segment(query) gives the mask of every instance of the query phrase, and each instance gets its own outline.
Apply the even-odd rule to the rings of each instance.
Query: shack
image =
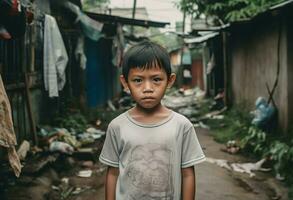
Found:
[[[234,104],[240,104],[245,103],[250,110],[254,109],[256,99],[261,96],[274,103],[278,111],[278,119],[277,126],[285,135],[292,128],[293,116],[293,107],[292,103],[293,97],[293,88],[289,81],[293,79],[293,47],[292,43],[293,37],[292,19],[293,1],[290,0],[274,6],[268,10],[250,19],[232,23],[229,28],[230,35],[227,39],[227,85],[230,92],[230,101]]]

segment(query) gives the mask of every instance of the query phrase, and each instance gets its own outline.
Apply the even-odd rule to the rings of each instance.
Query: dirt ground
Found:
[[[57,160],[57,165],[52,164],[44,170],[39,175],[30,175],[24,174],[18,179],[12,179],[6,184],[6,188],[2,189],[1,199],[6,200],[58,200],[62,199],[75,200],[104,200],[104,183],[105,167],[97,162],[96,163],[85,160],[76,159],[73,155],[69,157],[62,157]],[[247,175],[229,171],[214,164],[206,162],[196,165],[197,195],[197,200],[263,200],[278,199],[287,200],[287,192],[280,182],[275,179],[267,172],[257,172],[255,177],[251,178]],[[223,145],[216,143],[206,129],[197,129],[198,136],[201,144],[207,157],[219,159],[225,159],[231,162],[248,162],[244,157],[233,155],[220,151]],[[92,172],[91,177],[86,178],[77,176],[78,172],[89,168]]]

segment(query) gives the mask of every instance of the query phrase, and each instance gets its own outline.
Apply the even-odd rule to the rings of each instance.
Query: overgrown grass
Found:
[[[246,111],[241,107],[233,108],[226,112],[224,119],[220,120],[216,119],[209,119],[204,122],[210,126],[213,135],[215,140],[222,143],[225,143],[230,140],[237,140],[241,148],[241,152],[248,156],[260,159],[268,156],[271,160],[274,175],[275,174],[279,174],[285,178],[285,182],[289,185],[290,190],[289,195],[293,196],[293,173],[292,169],[293,163],[293,143],[292,134],[286,134],[286,136],[280,134],[273,129],[267,132],[268,129],[261,129],[250,124],[252,119]]]
[[[245,113],[241,107],[237,107],[239,108],[232,108],[225,112],[224,114],[224,118],[222,119],[207,119],[205,123],[210,126],[212,134],[213,134],[214,138],[217,142],[224,143],[225,143],[230,140],[239,140],[245,136],[246,134],[244,127],[249,126],[251,120],[250,116]]]

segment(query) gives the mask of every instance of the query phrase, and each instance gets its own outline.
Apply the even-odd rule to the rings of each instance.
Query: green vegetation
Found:
[[[211,16],[216,17],[220,21],[225,23],[250,18],[260,13],[266,11],[270,7],[275,4],[283,2],[285,0],[224,0],[226,1],[220,0],[181,0],[178,6],[182,11],[185,11],[195,18],[199,18],[201,14],[203,14],[208,17]]]
[[[228,110],[225,114],[225,115],[224,119],[220,120],[216,119],[208,119],[206,122],[211,128],[214,134],[214,136],[215,140],[221,143],[225,143],[229,141],[230,140],[237,139],[241,138],[245,136],[247,131],[246,129],[250,124],[250,119],[248,115],[244,114],[243,110],[244,110],[243,106],[239,106],[239,107]]]
[[[236,140],[241,149],[242,153],[252,157],[258,159],[265,157],[269,157],[273,165],[274,173],[279,174],[283,177],[285,177],[285,181],[291,185],[293,184],[292,168],[293,162],[293,139],[286,137],[283,135],[272,132],[266,132],[256,127],[251,125],[251,117],[247,114],[245,114],[244,109],[237,109],[233,108],[226,112],[223,120],[214,119],[210,119],[205,122],[209,125],[214,136],[216,141],[220,142],[225,143],[230,140]],[[292,134],[286,134],[289,136]]]
[[[83,115],[79,112],[78,112],[70,114],[61,116],[56,118],[54,124],[58,125],[58,127],[65,128],[68,130],[73,130],[76,132],[84,132],[86,129],[87,124],[87,120],[84,115]]]

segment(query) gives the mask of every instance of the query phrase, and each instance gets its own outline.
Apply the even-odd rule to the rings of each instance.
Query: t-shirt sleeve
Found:
[[[115,134],[115,130],[109,125],[109,126],[106,133],[106,138],[100,155],[99,160],[101,162],[109,166],[116,167],[118,168],[119,166],[119,151],[117,134]]]
[[[181,167],[184,168],[190,167],[194,165],[204,161],[205,160],[205,156],[203,152],[197,137],[194,127],[190,127],[187,132],[185,132],[183,136],[182,151]]]

